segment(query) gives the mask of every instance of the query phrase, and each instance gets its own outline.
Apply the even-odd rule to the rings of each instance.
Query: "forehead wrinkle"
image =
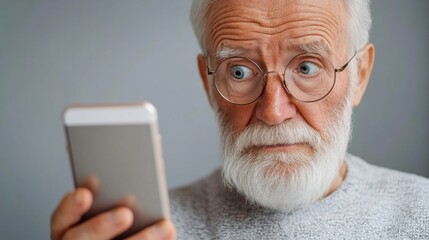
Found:
[[[236,12],[240,12],[240,8],[235,7],[230,5],[227,5],[222,7],[216,11],[211,11],[209,15],[206,17],[210,18],[211,16],[212,23],[219,23],[226,18],[235,17],[240,14],[236,14]]]
[[[210,31],[211,34],[220,30],[225,23],[230,23],[235,21],[240,22],[241,17],[237,17],[237,14],[234,13],[238,11],[238,10],[227,5],[221,8],[217,11],[212,11],[210,15],[206,18],[210,19],[211,16],[211,20],[207,27]]]
[[[333,33],[326,29],[323,25],[313,24],[312,25],[305,26],[301,26],[297,27],[295,26],[282,30],[285,31],[293,32],[293,34],[288,34],[288,35],[284,40],[283,42],[288,43],[288,41],[295,39],[304,38],[308,37],[309,38],[321,38],[325,39],[324,44],[325,46],[320,50],[327,49],[325,50],[330,50],[330,46],[331,48],[334,41],[335,37]],[[278,33],[268,33],[261,31],[255,30],[257,31],[253,31],[253,33],[274,36],[280,34]],[[307,29],[308,27],[309,31],[302,31],[306,29]],[[282,40],[279,41],[282,42]]]
[[[255,24],[255,19],[246,17],[239,17],[235,16],[224,16],[221,20],[216,22],[212,21],[209,26],[210,31],[208,35],[210,39],[207,39],[216,45],[221,41],[219,39],[226,35],[229,39],[244,40],[256,40],[256,38],[252,38],[250,34],[248,26],[250,26],[250,28],[254,28]],[[255,33],[258,31],[251,31]]]
[[[297,38],[292,35],[298,35],[305,32],[305,34],[311,33],[313,31],[319,31],[325,34],[329,38],[333,41],[340,31],[337,21],[331,21],[328,17],[323,15],[318,12],[312,12],[310,11],[304,15],[301,13],[294,13],[289,15],[287,18],[296,19],[291,21],[285,21],[278,25],[271,25],[274,27],[265,29],[263,28],[258,28],[252,32],[271,35],[281,34],[279,33],[287,32],[287,36],[293,38]],[[309,31],[303,31],[308,27]],[[310,16],[306,15],[310,14]]]
[[[238,44],[245,44],[247,50],[251,46],[258,46],[265,43],[269,42],[269,38],[261,38],[255,34],[261,33],[265,35],[272,35],[262,31],[254,30],[250,32],[245,28],[240,23],[236,22],[234,23],[228,23],[227,26],[219,26],[219,30],[210,32],[210,39],[211,45],[216,47],[216,49],[223,45],[223,42],[231,41],[232,42],[242,42]],[[245,21],[244,24],[248,24]],[[237,43],[232,44],[236,45]]]
[[[295,15],[302,14],[306,15],[303,20],[306,20],[310,18],[314,19],[318,21],[322,21],[328,25],[331,25],[338,29],[340,25],[339,22],[339,15],[334,13],[333,11],[323,7],[314,4],[310,4],[304,5],[301,4],[290,8],[292,12],[286,15],[281,13],[283,9],[279,8],[272,11],[268,11],[264,12],[266,21],[260,21],[260,26],[270,27],[274,27],[282,25],[282,21],[286,18],[290,18]],[[276,12],[280,12],[280,17],[275,14]],[[277,22],[280,22],[280,24],[273,24],[278,20]],[[320,15],[319,18],[315,16]],[[263,18],[259,20],[264,20]],[[292,3],[286,4],[288,5]],[[288,21],[291,22],[293,21]]]
[[[330,20],[323,16],[316,16],[312,15],[311,17],[305,16],[300,17],[296,20],[292,21],[289,21],[287,25],[288,28],[284,30],[288,30],[295,29],[298,31],[302,31],[304,27],[315,27],[319,29],[324,29],[327,35],[328,35],[333,39],[335,36],[339,31],[338,25],[334,25],[334,29],[331,27],[332,25]],[[298,15],[299,13],[295,14]]]
[[[282,21],[283,23],[279,25],[274,25],[274,28],[263,27],[259,24],[251,26],[252,31],[249,32],[245,25],[255,23],[249,21],[253,19],[245,18],[241,18],[234,16],[226,17],[218,22],[211,22],[212,27],[209,33],[209,40],[216,45],[223,39],[226,37],[230,39],[243,40],[252,40],[252,34],[276,35],[281,33],[286,32],[287,36],[292,39],[313,34],[323,36],[333,42],[335,35],[339,32],[336,24],[328,19],[326,16],[314,16],[314,13],[310,19],[305,16],[299,16],[298,20],[290,21]],[[303,31],[308,27],[310,31]],[[289,17],[295,17],[294,13]],[[334,24],[334,28],[330,27]],[[257,36],[253,39],[256,40]]]
[[[313,4],[308,4],[304,6],[300,5],[290,8],[292,12],[288,14],[282,13],[287,8],[266,9],[263,10],[241,5],[231,5],[232,1],[230,5],[222,6],[217,10],[210,11],[212,19],[213,27],[217,27],[217,25],[221,25],[225,22],[229,22],[232,17],[242,18],[242,22],[251,22],[263,27],[272,28],[276,28],[289,22],[294,22],[287,20],[298,14],[306,14],[301,20],[306,20],[310,18],[326,23],[327,25],[331,25],[338,29],[339,24],[338,15],[327,9]],[[321,15],[318,17],[313,15]],[[285,5],[292,4],[289,3]]]
[[[219,7],[214,11],[210,11],[211,15],[207,16],[207,19],[211,19],[208,23],[207,28],[211,31],[208,31],[208,40],[217,45],[219,45],[215,43],[221,42],[217,39],[223,34],[227,34],[229,39],[246,40],[256,40],[249,38],[244,39],[243,37],[247,36],[249,32],[245,30],[244,31],[240,30],[247,24],[250,24],[252,28],[255,24],[260,25],[258,18],[248,17],[248,16],[253,16],[255,14],[249,14],[248,12],[255,13],[260,15],[260,10],[249,7],[232,5],[227,5]],[[247,12],[247,14],[243,15],[243,9],[247,10]],[[235,34],[238,37],[234,37]]]
[[[333,46],[329,38],[323,30],[314,31],[310,34],[301,34],[297,36],[290,37],[279,41],[280,46],[286,46],[286,49],[307,52],[319,53],[332,54],[332,50]],[[265,46],[269,46],[273,47],[278,45],[271,41],[252,38],[243,38],[242,35],[249,36],[244,32],[238,36],[234,28],[229,30],[224,29],[222,34],[216,37],[213,42],[216,50],[218,51],[223,47],[228,46],[226,47],[236,48],[240,46],[246,46],[240,54],[247,51],[245,49],[253,49],[254,47]]]

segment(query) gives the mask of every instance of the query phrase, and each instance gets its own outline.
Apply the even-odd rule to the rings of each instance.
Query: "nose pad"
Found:
[[[286,75],[282,74],[282,84],[289,97],[293,97],[293,96],[290,92],[287,85],[286,78],[285,80],[285,76]]]

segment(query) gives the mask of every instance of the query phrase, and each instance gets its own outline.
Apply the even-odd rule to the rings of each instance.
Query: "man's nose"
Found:
[[[296,114],[296,107],[291,100],[292,97],[288,94],[283,85],[283,81],[282,76],[275,72],[267,72],[265,78],[266,76],[266,85],[264,91],[258,100],[255,113],[257,118],[265,123],[269,125],[277,125],[281,123],[286,120],[293,118]]]

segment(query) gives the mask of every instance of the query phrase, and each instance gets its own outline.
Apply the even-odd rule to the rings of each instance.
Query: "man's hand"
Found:
[[[133,215],[131,210],[125,207],[119,207],[107,212],[102,213],[76,226],[83,214],[89,210],[93,202],[93,197],[90,191],[85,188],[79,188],[74,191],[64,196],[51,217],[51,239],[55,240],[64,239],[91,239],[95,240],[100,239],[110,239],[118,235],[126,230],[132,225],[133,219]],[[129,238],[130,240],[145,239],[176,239],[176,231],[174,225],[169,220],[164,220],[142,230]]]

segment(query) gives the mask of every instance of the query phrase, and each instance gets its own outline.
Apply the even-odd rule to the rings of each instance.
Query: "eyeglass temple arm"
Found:
[[[356,56],[357,52],[356,50],[355,53],[353,55],[341,68],[335,69],[335,72],[341,72],[345,70],[346,69],[348,65],[355,56]]]
[[[214,73],[214,71],[211,71],[207,65],[207,74],[209,75],[213,75]]]
[[[204,56],[206,61],[207,75],[212,75],[216,72],[215,71],[211,71],[209,68],[209,60],[208,56]]]

